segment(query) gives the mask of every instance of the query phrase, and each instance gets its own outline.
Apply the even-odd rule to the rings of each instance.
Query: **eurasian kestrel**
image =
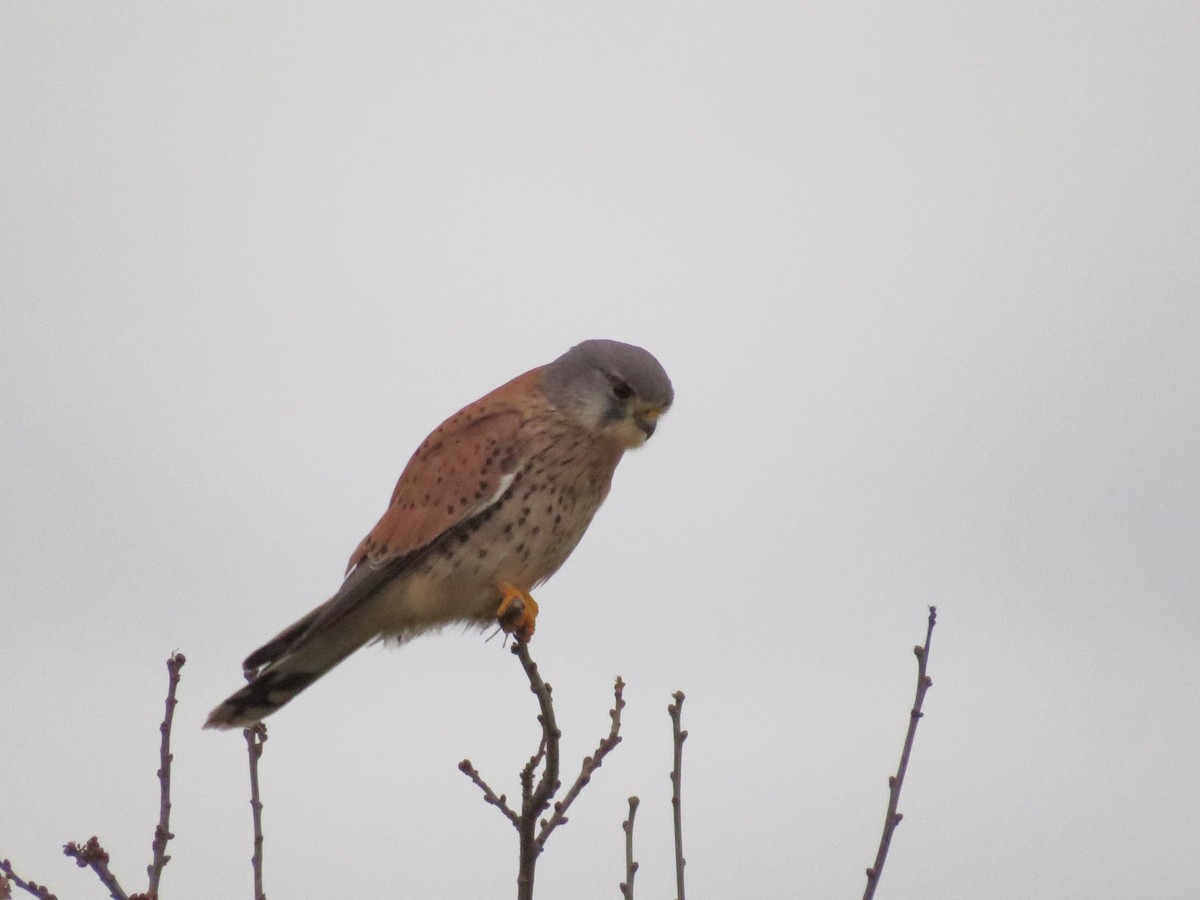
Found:
[[[658,418],[673,402],[673,388],[661,364],[645,349],[611,340],[589,340],[575,346],[550,364],[528,371],[469,405],[441,424],[418,448],[401,475],[385,514],[352,554],[344,583],[336,594],[253,653],[242,664],[254,679],[211,712],[205,727],[230,728],[249,726],[276,710],[365,643],[381,638],[402,641],[450,623],[499,624],[521,641],[531,639],[538,609],[528,591],[551,576],[575,548],[608,492],[615,469],[625,450],[642,445],[654,432]]]

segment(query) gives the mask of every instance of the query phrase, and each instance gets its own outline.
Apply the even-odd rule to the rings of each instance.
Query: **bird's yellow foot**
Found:
[[[506,582],[501,582],[499,586],[502,594],[502,600],[497,610],[500,627],[507,633],[513,634],[521,643],[528,643],[534,632],[538,609],[538,605],[529,593]]]

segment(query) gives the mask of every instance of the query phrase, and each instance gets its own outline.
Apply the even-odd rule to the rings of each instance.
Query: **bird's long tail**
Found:
[[[259,669],[246,686],[234,693],[210,713],[204,728],[228,729],[249,727],[284,706],[298,694],[364,644],[375,636],[374,630],[368,627],[361,616],[349,616],[338,621],[335,628],[322,618],[327,609],[327,604],[309,613],[249,656],[243,664],[247,672]]]

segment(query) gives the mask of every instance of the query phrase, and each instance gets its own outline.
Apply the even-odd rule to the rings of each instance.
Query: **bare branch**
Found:
[[[491,788],[482,778],[469,759],[464,759],[459,765],[459,769],[470,778],[482,790],[486,802],[497,807],[512,823],[514,827],[519,828],[519,819],[516,813],[508,806],[506,795],[497,796]]]
[[[171,809],[170,790],[171,765],[173,757],[170,751],[170,738],[176,701],[176,690],[180,680],[180,671],[187,660],[182,653],[175,653],[166,661],[169,677],[164,719],[161,725],[160,767],[157,773],[160,783],[160,814],[152,844],[153,856],[151,865],[147,867],[148,879],[147,895],[157,897],[162,870],[171,858],[166,852],[168,841],[175,836],[168,830]]]
[[[131,900],[108,867],[109,855],[99,843],[96,836],[91,836],[82,847],[73,841],[64,846],[64,854],[74,859],[79,867],[84,868],[90,867],[109,891],[113,900]]]
[[[252,810],[254,837],[252,861],[254,894],[255,900],[265,900],[265,894],[263,890],[263,860],[262,805],[259,792],[258,762],[261,757],[267,737],[266,726],[260,722],[242,731],[247,744],[248,752],[251,795],[250,803]]]
[[[560,733],[554,711],[551,686],[542,680],[537,664],[530,657],[527,643],[517,639],[511,651],[520,660],[533,694],[537,697],[539,705],[538,720],[541,730],[538,748],[520,771],[521,799],[519,812],[509,805],[505,795],[497,795],[467,758],[461,761],[458,768],[483,792],[486,803],[496,807],[518,831],[519,845],[518,900],[532,900],[536,863],[550,834],[560,825],[568,821],[566,812],[606,756],[621,741],[620,730],[624,683],[618,676],[614,686],[614,704],[610,712],[611,725],[609,733],[601,739],[594,754],[584,759],[579,774],[562,801],[555,803],[552,815],[539,823],[539,817],[550,806],[560,787]]]
[[[558,825],[565,824],[568,820],[565,815],[568,808],[585,786],[589,783],[593,773],[602,765],[604,757],[620,743],[621,712],[625,705],[623,698],[624,681],[617,675],[614,686],[614,704],[610,712],[611,725],[609,734],[600,740],[596,752],[583,760],[580,773],[562,800],[554,804],[554,811],[549,820],[544,820],[537,838],[538,853],[543,849],[549,836]]]
[[[930,605],[925,643],[913,649],[918,661],[917,684],[914,705],[910,714],[910,719],[897,773],[889,778],[889,801],[882,835],[874,865],[866,870],[867,884],[862,900],[871,900],[875,893],[895,829],[903,817],[897,810],[898,802],[914,741],[917,724],[923,715],[922,707],[925,694],[932,683],[926,672],[932,633],[936,620],[936,607]]]
[[[559,776],[560,766],[559,748],[561,733],[557,725],[552,700],[552,689],[540,676],[537,665],[529,656],[528,645],[520,639],[513,643],[512,653],[519,659],[530,683],[530,689],[538,699],[540,710],[538,720],[542,729],[541,743],[538,751],[522,773],[522,809],[518,821],[519,847],[518,900],[532,900],[536,860],[542,849],[534,834],[538,818],[547,807],[560,786]],[[533,788],[533,770],[539,759],[544,756],[544,765],[541,776]]]
[[[685,900],[685,888],[684,869],[687,864],[683,854],[681,800],[681,772],[683,744],[689,733],[680,728],[681,711],[685,696],[683,692],[678,691],[673,694],[674,702],[668,706],[668,712],[672,721],[674,760],[671,774],[673,819],[677,889],[677,900]]]
[[[640,798],[636,796],[631,796],[628,801],[629,805],[629,816],[622,824],[622,828],[625,833],[625,844],[626,880],[619,885],[624,900],[634,900],[634,879],[639,865],[633,858],[633,835],[634,821]]]
[[[45,886],[32,881],[26,882],[15,873],[8,859],[2,859],[0,863],[0,870],[4,877],[0,878],[1,882],[10,882],[40,900],[57,900],[56,896]],[[0,891],[0,897],[11,897],[11,892],[6,883]]]
[[[64,855],[74,859],[80,868],[91,868],[96,874],[115,900],[157,900],[162,870],[171,858],[166,852],[168,841],[174,837],[169,828],[171,806],[170,793],[171,764],[173,759],[170,749],[170,740],[174,711],[177,704],[176,693],[180,678],[180,671],[187,660],[182,653],[175,653],[166,661],[169,676],[164,718],[160,726],[160,766],[157,773],[160,784],[160,813],[152,844],[152,863],[147,867],[148,883],[147,892],[127,895],[108,865],[110,857],[94,835],[82,845],[72,842],[64,845]],[[6,859],[0,868],[8,880],[30,893],[46,900],[53,900],[53,895],[44,887],[32,882],[27,883],[18,878]]]

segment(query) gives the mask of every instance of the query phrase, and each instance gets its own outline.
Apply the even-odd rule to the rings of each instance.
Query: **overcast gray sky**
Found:
[[[98,882],[60,855],[61,844],[99,834],[128,890],[141,890],[158,803],[155,773],[167,654],[187,653],[175,731],[174,833],[164,897],[248,896],[250,828],[242,737],[199,730],[206,712],[239,683],[242,656],[336,589],[348,554],[376,520],[409,453],[442,418],[494,386],[592,336],[649,347],[674,377],[678,402],[649,446],[621,463],[610,499],[567,566],[543,588],[534,654],[555,689],[570,771],[605,730],[614,674],[628,681],[625,737],[549,844],[539,869],[540,897],[615,898],[622,874],[625,797],[638,793],[638,896],[671,896],[669,693],[686,690],[685,822],[690,897],[855,897],[862,892],[905,727],[928,603],[939,605],[929,695],[880,897],[1192,898],[1200,800],[1200,9],[1188,2],[1001,3],[5,4],[0,14],[0,762],[0,855],[65,897],[102,896]],[[263,766],[269,897],[509,897],[517,835],[455,767],[465,755],[509,795],[536,740],[533,698],[501,642],[450,632],[400,650],[363,650],[272,720]]]

